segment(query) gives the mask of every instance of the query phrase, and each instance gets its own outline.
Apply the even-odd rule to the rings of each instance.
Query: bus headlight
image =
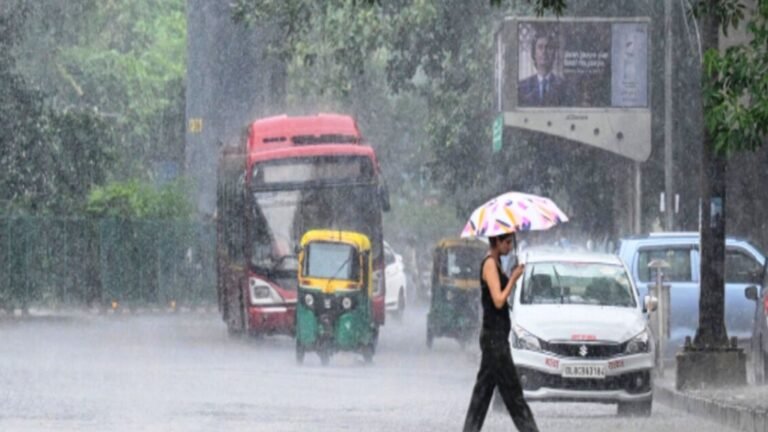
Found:
[[[283,303],[284,300],[280,294],[265,281],[256,277],[249,277],[249,291],[251,304],[255,305],[259,305],[275,303]]]
[[[648,330],[646,329],[640,333],[636,336],[631,339],[626,343],[626,347],[624,351],[625,354],[633,354],[649,352],[650,351],[649,334]]]
[[[342,307],[346,310],[350,309],[352,306],[352,302],[351,298],[347,297],[344,297],[342,300]]]

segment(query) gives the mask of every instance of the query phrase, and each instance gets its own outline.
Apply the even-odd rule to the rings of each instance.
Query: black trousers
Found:
[[[518,379],[517,372],[511,354],[507,334],[482,331],[480,338],[480,344],[482,355],[481,363],[463,428],[463,432],[473,432],[480,431],[484,422],[495,388],[497,387],[505,405],[517,429],[522,432],[539,432],[531,411],[523,396],[523,391]]]

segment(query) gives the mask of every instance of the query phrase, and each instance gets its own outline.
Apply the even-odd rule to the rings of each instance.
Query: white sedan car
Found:
[[[560,400],[611,403],[618,403],[618,414],[647,416],[651,414],[655,341],[644,313],[646,303],[655,308],[655,298],[640,299],[626,268],[617,256],[603,254],[530,251],[521,256],[526,270],[510,300],[511,336],[511,350],[526,399],[548,401]]]
[[[386,286],[385,297],[386,309],[396,314],[396,317],[401,317],[404,312],[406,306],[407,292],[407,283],[402,256],[394,251],[386,241],[384,242],[385,272],[385,280]]]

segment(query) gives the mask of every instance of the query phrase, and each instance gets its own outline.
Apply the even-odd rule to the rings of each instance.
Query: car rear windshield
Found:
[[[521,304],[575,304],[624,307],[636,307],[636,302],[627,273],[622,266],[609,264],[593,263],[538,262],[526,264],[526,271],[521,296]]]

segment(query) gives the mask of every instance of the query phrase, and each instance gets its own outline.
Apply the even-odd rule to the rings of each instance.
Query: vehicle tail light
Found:
[[[767,317],[768,315],[768,295],[763,295],[763,299],[764,313]]]

